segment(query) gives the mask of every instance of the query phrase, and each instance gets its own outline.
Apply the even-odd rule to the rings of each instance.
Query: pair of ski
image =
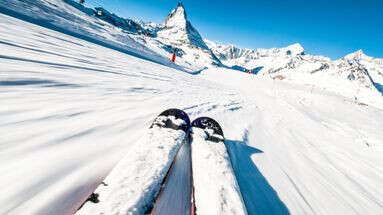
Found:
[[[224,141],[223,132],[219,124],[213,119],[206,117],[200,117],[191,122],[188,116],[184,111],[177,109],[169,109],[160,114],[154,121],[150,127],[145,137],[135,145],[135,149],[123,159],[119,163],[112,171],[103,182],[80,208],[76,214],[138,214],[169,215],[176,214],[195,215],[194,189],[193,182],[192,153],[191,144],[196,137],[200,141],[208,141],[218,143]],[[204,183],[203,178],[198,181]]]
[[[182,127],[174,126],[173,123],[161,123],[157,124],[155,119],[154,125],[175,129],[181,129],[186,132],[185,142],[181,147],[170,168],[162,184],[161,189],[157,197],[152,210],[150,214],[154,215],[171,214],[186,214],[194,215],[196,210],[195,206],[194,195],[193,177],[191,144],[193,140],[195,130],[198,129],[203,130],[205,135],[204,139],[207,141],[218,142],[224,142],[223,132],[219,124],[213,119],[206,117],[200,117],[194,120],[190,124],[190,120],[186,113],[177,109],[169,109],[158,116],[175,116],[176,119],[182,119],[186,124]]]

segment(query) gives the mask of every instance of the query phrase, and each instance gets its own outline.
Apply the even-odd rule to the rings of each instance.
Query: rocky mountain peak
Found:
[[[304,48],[300,45],[302,44],[296,43],[291,45],[290,45],[285,48],[287,53],[288,51],[290,54],[295,56],[296,55],[303,54],[304,52]]]
[[[158,36],[165,39],[169,41],[174,45],[178,46],[183,45],[188,45],[210,51],[206,44],[204,42],[201,36],[197,30],[193,27],[191,23],[187,18],[186,11],[182,3],[179,2],[176,8],[172,10],[170,14],[167,17],[165,21],[164,28],[158,32]]]
[[[182,3],[180,2],[179,2],[176,8],[172,10],[170,14],[167,17],[165,21],[165,26],[168,28],[176,27],[186,28],[187,22],[187,16],[186,11]]]
[[[351,53],[345,56],[344,59],[349,60],[359,60],[365,57],[366,57],[368,56],[364,54],[363,50],[358,50],[358,51]]]

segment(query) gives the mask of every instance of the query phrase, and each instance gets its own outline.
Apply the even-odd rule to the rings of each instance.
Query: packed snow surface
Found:
[[[269,76],[255,76],[228,69],[211,67],[195,75],[185,73],[183,69],[172,68],[160,57],[148,50],[139,54],[136,42],[131,41],[130,52],[122,50],[124,44],[107,35],[121,35],[117,30],[104,23],[106,31],[93,32],[96,39],[106,36],[103,41],[76,36],[60,29],[51,30],[49,25],[36,25],[25,17],[11,14],[1,8],[7,2],[13,2],[15,8],[19,9],[18,4],[35,1],[1,1],[0,6],[0,95],[0,164],[1,178],[0,214],[73,214],[79,205],[107,176],[119,161],[128,155],[138,156],[147,146],[140,147],[140,140],[155,117],[165,109],[176,108],[183,109],[193,119],[200,116],[208,116],[219,122],[225,133],[225,143],[243,202],[248,214],[379,214],[383,209],[383,103],[381,93],[381,60],[373,59],[358,53],[328,65],[332,73],[327,75],[323,73],[292,73],[301,68],[303,62],[318,62],[322,65],[328,63],[327,59],[309,56],[293,56],[287,64],[281,63],[288,72],[272,80]],[[53,14],[51,22],[62,21],[62,28],[71,24],[82,27],[81,20],[85,15],[81,13],[73,19],[81,22],[72,22]],[[139,171],[138,163],[134,162],[125,168]],[[224,199],[238,199],[239,193],[232,192]],[[362,89],[357,83],[349,81],[347,77],[368,85]],[[38,12],[42,9],[31,6],[25,10]],[[216,164],[207,164],[209,171],[213,171]],[[95,30],[90,28],[85,32],[80,29],[75,30],[80,34]],[[224,206],[239,208],[239,200],[233,205]],[[143,205],[143,202],[136,201],[130,205]],[[211,197],[211,205],[217,205],[216,201]],[[331,70],[339,66],[342,70]],[[196,190],[205,188],[197,185]],[[48,5],[50,1],[40,0]],[[327,71],[326,66],[319,71]]]

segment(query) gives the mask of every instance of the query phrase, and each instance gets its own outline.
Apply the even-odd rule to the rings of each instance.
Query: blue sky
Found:
[[[183,3],[186,9],[188,18],[204,38],[224,43],[228,43],[247,48],[261,48],[282,47],[297,42],[301,43],[307,53],[323,55],[336,59],[355,51],[361,49],[368,55],[376,57],[383,57],[383,0],[319,0],[315,1],[305,0],[237,0],[230,1],[220,0],[184,0]],[[101,6],[121,16],[140,19],[146,21],[162,22],[166,16],[177,4],[178,0],[87,0],[88,6]]]

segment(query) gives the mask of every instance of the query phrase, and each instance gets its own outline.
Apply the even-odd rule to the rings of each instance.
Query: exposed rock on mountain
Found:
[[[195,46],[199,48],[207,50],[209,49],[198,32],[187,19],[187,15],[184,6],[179,2],[177,8],[173,9],[171,13],[167,17],[164,24],[164,28],[157,33],[160,38],[165,38],[175,44],[181,45],[185,43]]]
[[[198,31],[194,28],[189,20],[187,20],[187,16],[186,11],[182,3],[178,3],[177,7],[171,11],[171,12],[167,17],[162,28],[157,32],[158,40],[166,44],[182,50],[186,54],[182,56],[183,60],[191,64],[196,64],[202,66],[202,67],[210,65],[220,65],[221,63],[217,57],[213,53],[205,43]]]

